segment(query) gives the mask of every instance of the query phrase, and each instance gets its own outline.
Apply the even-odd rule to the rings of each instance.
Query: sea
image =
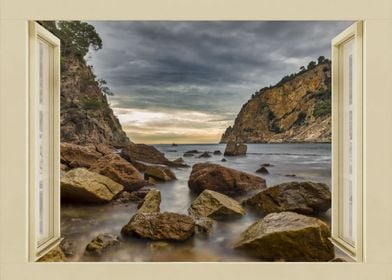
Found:
[[[130,219],[137,210],[137,203],[128,203],[115,205],[62,205],[61,216],[62,236],[72,245],[73,251],[72,261],[106,261],[129,262],[243,262],[261,261],[231,248],[234,242],[244,230],[258,219],[262,218],[259,214],[248,210],[244,217],[240,219],[227,221],[218,221],[215,225],[211,234],[207,236],[198,234],[184,242],[157,242],[134,238],[125,238],[121,236],[120,230]],[[170,144],[153,145],[164,154],[168,159],[173,160],[182,157],[189,168],[172,168],[178,180],[155,185],[161,192],[162,199],[161,206],[161,212],[172,212],[186,214],[191,203],[196,196],[190,192],[187,182],[194,164],[204,162],[214,163],[263,177],[267,183],[267,188],[280,183],[292,181],[309,181],[321,182],[331,186],[331,144],[249,144],[246,156],[227,157],[223,155],[225,144],[179,144],[175,146]],[[96,236],[101,233],[117,234],[123,243],[116,248],[98,258],[92,259],[83,255],[86,245]],[[190,150],[197,150],[201,152],[211,152],[211,158],[198,158],[199,153],[192,157],[183,157],[183,153]],[[263,163],[272,165],[267,168],[270,174],[259,174],[255,172]],[[330,225],[330,210],[319,217]],[[213,151],[220,151],[222,155],[213,155]]]

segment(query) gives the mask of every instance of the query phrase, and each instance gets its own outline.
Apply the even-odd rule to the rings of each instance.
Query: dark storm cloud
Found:
[[[183,22],[167,21],[165,22],[91,22],[96,28],[103,41],[103,49],[89,54],[89,63],[93,65],[97,75],[105,79],[115,95],[111,100],[115,108],[130,108],[160,110],[177,109],[213,113],[223,119],[233,119],[243,104],[254,92],[263,87],[275,84],[285,75],[297,72],[302,65],[306,66],[310,60],[316,60],[319,55],[330,57],[330,40],[351,23],[349,22]]]

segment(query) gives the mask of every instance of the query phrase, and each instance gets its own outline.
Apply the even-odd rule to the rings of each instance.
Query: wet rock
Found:
[[[120,184],[124,186],[124,189],[131,192],[139,189],[143,187],[146,183],[143,179],[141,173],[129,162],[116,154],[109,154],[104,156],[99,159],[91,166],[89,170],[100,174],[107,177]]]
[[[149,188],[143,188],[137,191],[131,192],[129,198],[130,201],[138,202],[143,201],[148,192],[152,189]]]
[[[216,150],[212,153],[215,155],[222,155],[222,152],[220,150]]]
[[[97,151],[103,155],[107,155],[111,154],[116,153],[116,149],[110,146],[100,143],[96,144],[95,145],[96,151]]]
[[[181,164],[185,163],[183,158],[181,157],[176,159],[172,162],[174,163],[178,163]]]
[[[185,162],[183,158],[181,157],[173,161],[169,161],[168,166],[181,168],[182,167],[189,167],[189,165],[185,164]]]
[[[67,172],[63,178],[61,178],[61,198],[66,201],[76,202],[99,203],[109,202],[119,193],[123,191],[124,187],[105,176],[87,170],[83,168],[78,168]]]
[[[283,176],[290,177],[296,177],[296,175],[294,174],[286,174]]]
[[[208,163],[200,163],[193,166],[191,174],[188,181],[188,185],[191,191],[199,193],[206,189],[215,191],[229,195],[237,195],[246,193],[250,191],[261,190],[267,187],[264,179],[260,177],[216,164]]]
[[[226,146],[224,153],[225,156],[239,156],[246,155],[247,150],[247,146],[245,144],[231,140],[229,140]]]
[[[88,256],[100,256],[107,251],[118,245],[120,243],[117,236],[111,234],[103,233],[105,234],[100,234],[91,241],[86,247],[84,254]]]
[[[39,259],[38,258],[38,262],[64,262],[66,261],[66,257],[64,253],[60,247],[58,246],[57,246]]]
[[[227,160],[224,158],[221,159],[222,162],[226,162]]]
[[[199,157],[198,155],[198,158],[209,158],[212,156],[208,153],[210,152],[206,152],[202,153]]]
[[[269,163],[265,163],[260,165],[262,167],[271,167],[275,166]]]
[[[74,255],[75,249],[75,244],[72,242],[65,239],[64,239],[59,245],[61,249],[66,257],[72,257]]]
[[[158,183],[157,182],[154,178],[150,177],[149,177],[147,181],[148,185],[150,186],[154,186]]]
[[[207,217],[193,217],[193,218],[195,222],[195,231],[198,233],[207,234],[211,234],[215,223],[216,222],[212,219]]]
[[[60,177],[63,177],[69,169],[65,164],[60,164]]]
[[[331,193],[327,185],[322,183],[308,182],[288,182],[271,187],[263,191],[244,201],[244,204],[252,207],[266,214],[274,212],[291,211],[303,214],[315,214],[327,211],[331,206]]]
[[[193,153],[189,153],[187,152],[182,155],[185,157],[192,157],[195,155]]]
[[[202,153],[200,151],[196,150],[189,150],[184,153],[189,153],[193,154]]]
[[[256,173],[267,174],[269,174],[269,172],[266,167],[263,167],[259,168],[257,171],[256,169]]]
[[[124,236],[136,236],[153,240],[171,240],[182,241],[191,237],[195,231],[195,222],[191,217],[175,213],[164,212],[166,213],[153,212],[155,213],[136,213],[131,219],[128,224],[123,227],[121,231]]]
[[[156,189],[151,189],[144,198],[144,199],[139,205],[137,213],[147,213],[158,212],[160,211],[161,195],[160,191]]]
[[[168,181],[175,180],[176,178],[175,174],[167,167],[165,166],[148,166],[145,171],[144,174],[144,176],[145,180],[149,180],[149,178],[152,178],[159,181]]]
[[[121,156],[132,163],[135,161],[139,161],[152,164],[161,164],[166,165],[170,162],[169,161],[164,155],[164,154],[157,150],[155,147],[143,144],[137,144],[131,143],[131,144],[127,146],[122,149]]]
[[[328,261],[334,258],[334,245],[329,241],[330,231],[327,225],[319,219],[302,215],[292,212],[282,212],[280,213],[273,213],[266,216],[262,219],[253,224],[241,234],[239,240],[235,243],[234,248],[243,250],[247,253],[251,255],[267,261]]]
[[[98,160],[103,155],[97,151],[95,145],[89,145],[83,146],[71,143],[62,142],[60,145],[60,149],[61,163],[64,164],[70,168],[74,168],[83,167],[88,168]]]
[[[161,241],[156,241],[148,244],[149,249],[154,253],[158,253],[164,251],[172,249],[172,247],[169,243]]]
[[[241,205],[236,201],[227,196],[217,192],[209,190],[204,190],[192,203],[188,211],[191,216],[195,216],[208,217],[215,219],[236,218],[242,217],[245,213],[245,212]]]

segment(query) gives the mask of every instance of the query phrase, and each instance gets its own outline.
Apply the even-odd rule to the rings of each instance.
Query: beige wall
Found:
[[[10,280],[19,279],[106,279],[178,279],[270,279],[367,279],[392,280],[392,109],[392,0],[329,0],[276,0],[272,1],[230,0],[156,0],[133,1],[51,0],[22,1],[18,0],[0,0],[0,74],[0,262],[0,279]],[[365,89],[364,112],[365,135],[364,139],[365,197],[364,217],[365,221],[365,263],[316,263],[312,264],[290,263],[227,263],[213,264],[191,263],[176,264],[116,263],[83,264],[69,263],[63,264],[27,263],[27,229],[28,133],[28,94],[27,19],[92,19],[229,19],[258,20],[280,19],[301,20],[353,20],[364,19],[365,34],[364,39]]]

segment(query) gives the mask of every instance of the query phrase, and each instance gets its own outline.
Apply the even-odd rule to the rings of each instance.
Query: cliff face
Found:
[[[90,67],[86,65],[85,61],[72,54],[62,56],[61,91],[61,142],[71,142],[77,144],[96,144],[101,143],[117,147],[123,147],[131,142],[126,135],[108,103],[106,96],[102,93]]]
[[[253,96],[242,108],[236,118],[233,126],[227,128],[225,132],[222,136],[221,143],[225,143],[230,139],[250,143],[269,143],[292,142],[331,142],[331,96],[330,85],[331,81],[330,62],[326,61],[317,65],[312,69],[301,72],[291,77],[287,77],[277,84],[276,86],[262,89]]]

